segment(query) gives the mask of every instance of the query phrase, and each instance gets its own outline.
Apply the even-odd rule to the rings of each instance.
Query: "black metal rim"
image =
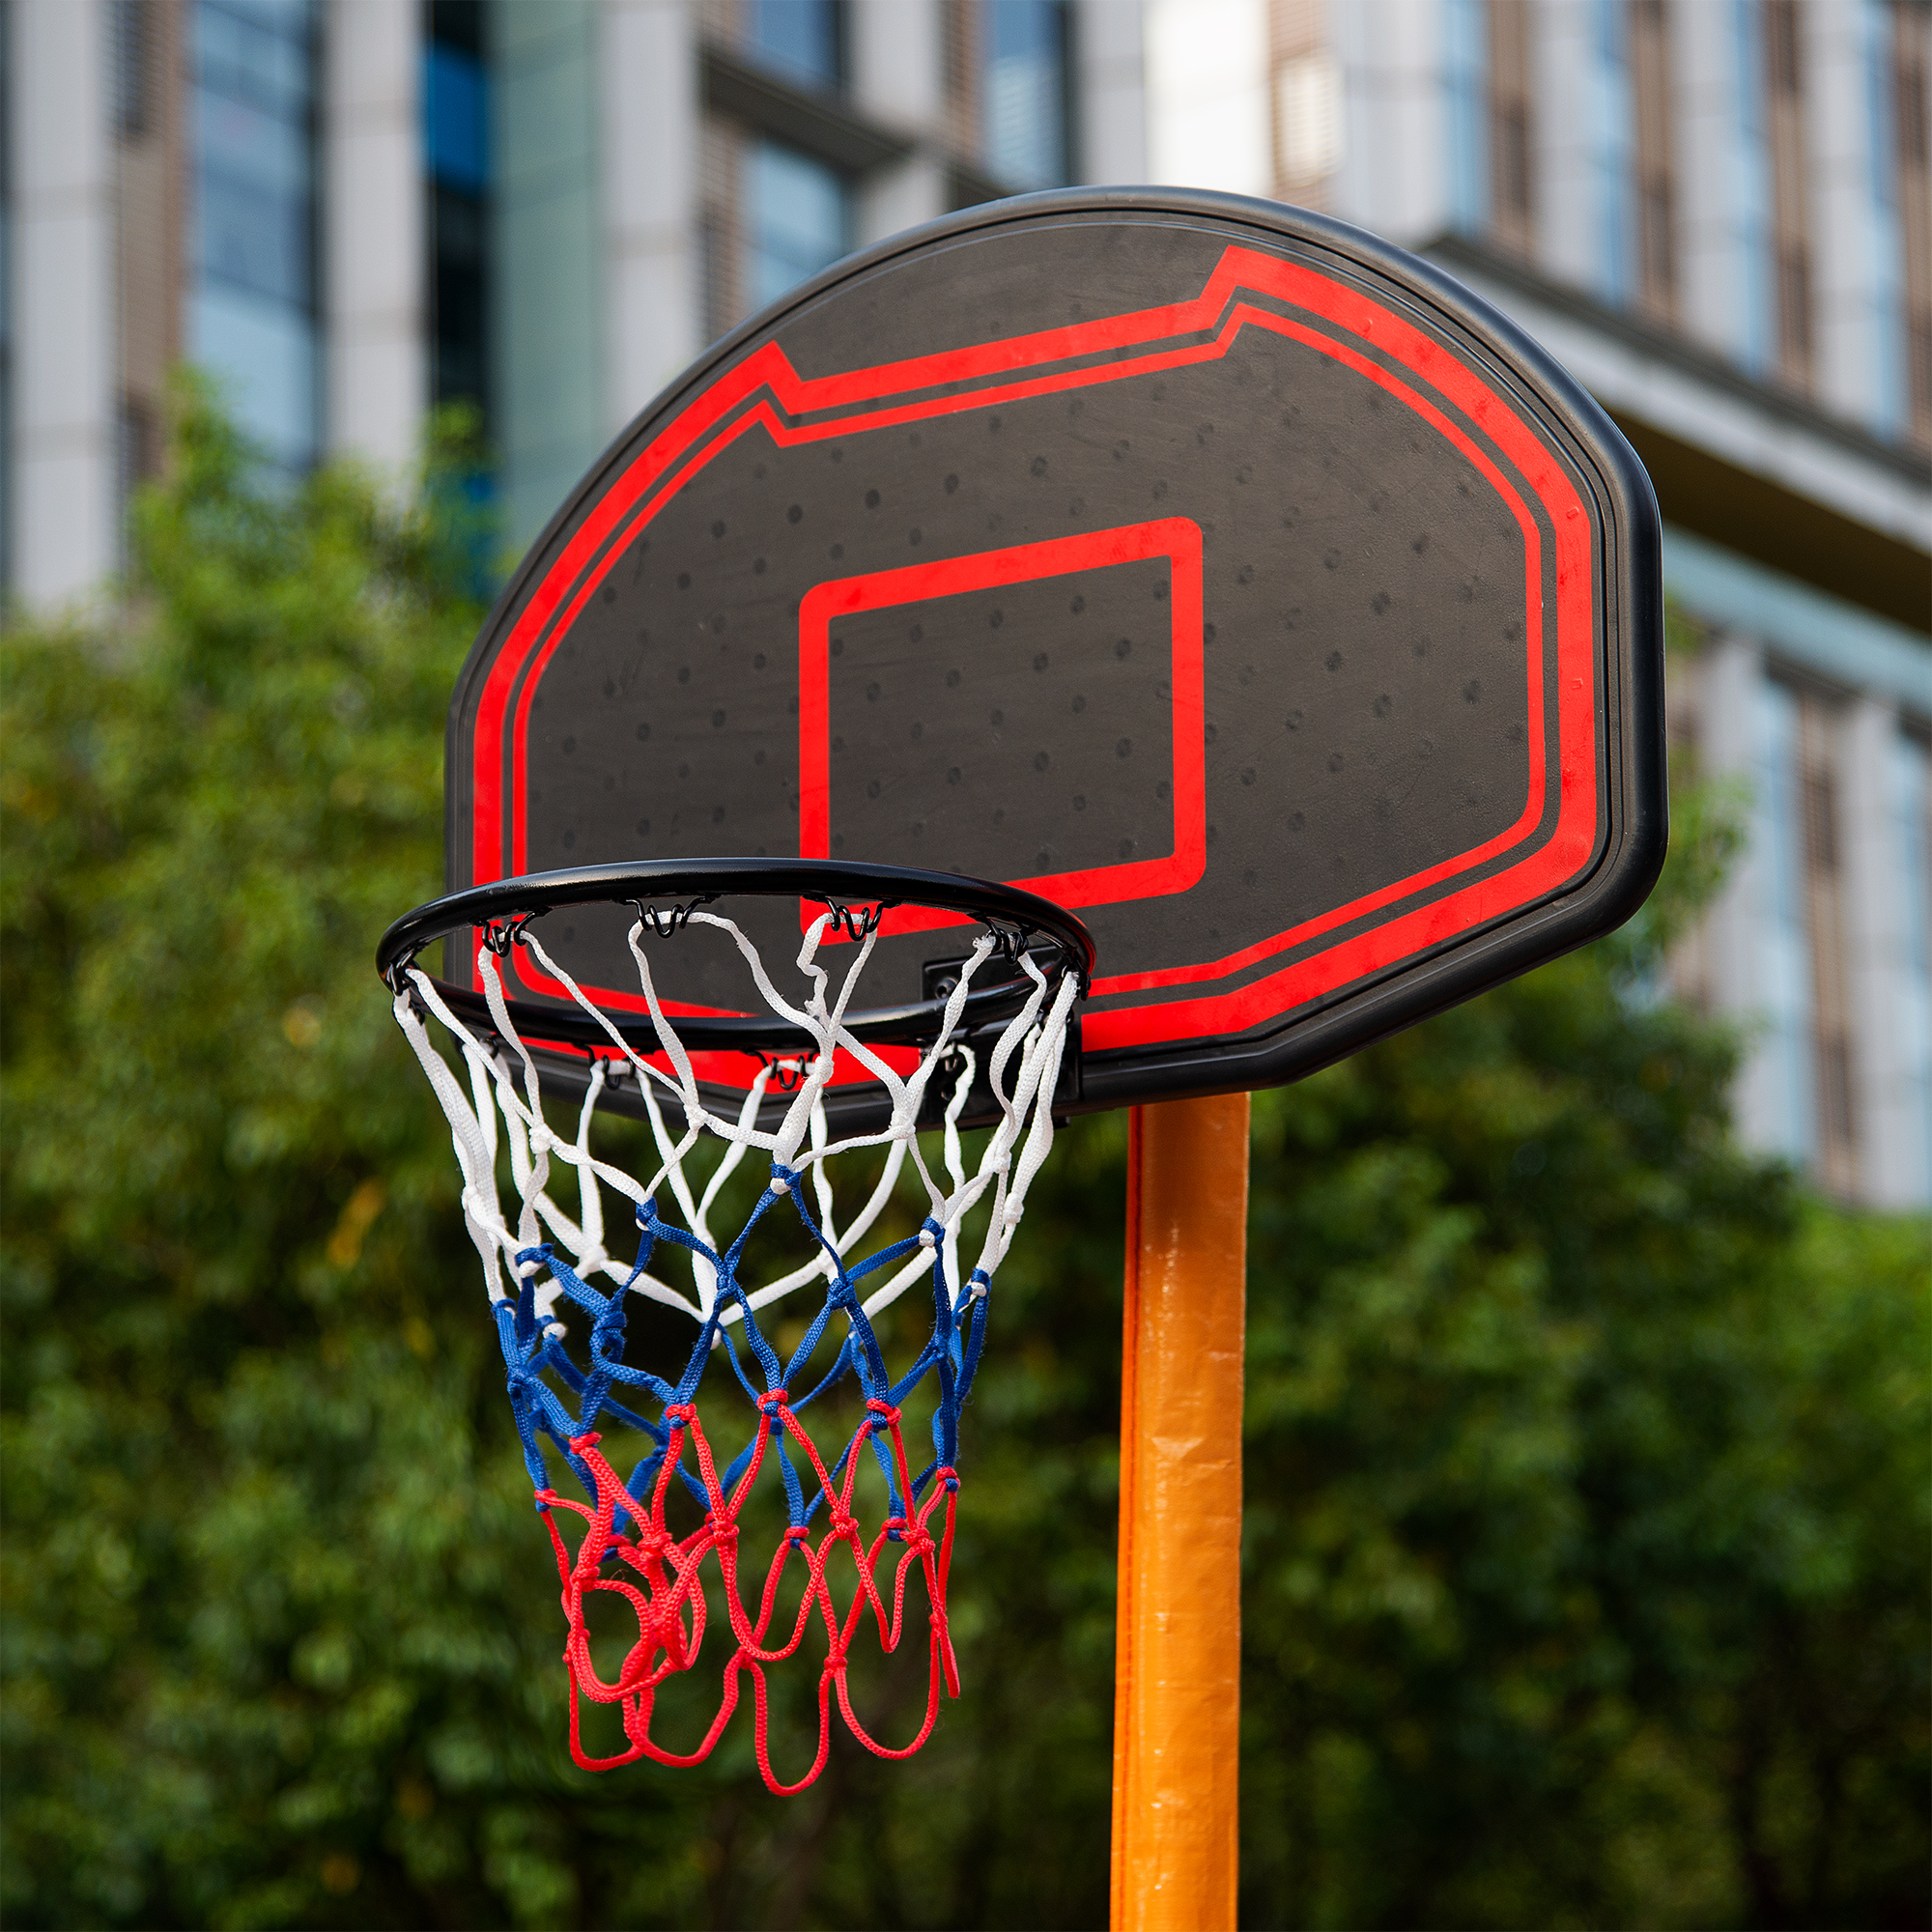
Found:
[[[641,862],[553,870],[473,887],[426,903],[393,923],[376,951],[378,972],[394,992],[407,990],[406,973],[422,950],[459,930],[483,928],[497,951],[508,948],[530,920],[566,907],[598,903],[630,904],[652,930],[668,938],[696,906],[729,896],[794,897],[828,905],[857,938],[884,911],[908,903],[962,914],[1009,936],[1012,952],[1045,939],[1088,990],[1095,959],[1093,938],[1081,920],[1046,898],[996,882],[909,868],[821,861],[732,858]],[[676,1033],[687,1049],[785,1054],[812,1048],[812,1036],[779,1017],[677,1016]],[[846,1018],[846,1030],[868,1044],[923,1044],[941,1031],[946,1000],[863,1010]],[[610,1034],[582,1009],[510,999],[505,1007],[517,1030],[538,1039],[610,1047]],[[962,1035],[1012,1016],[1033,993],[1033,980],[1020,975],[967,996],[957,1029]],[[495,1018],[482,993],[433,979],[438,994],[453,1011],[493,1031]],[[639,1052],[658,1052],[661,1044],[650,1015],[609,1015],[617,1035]]]

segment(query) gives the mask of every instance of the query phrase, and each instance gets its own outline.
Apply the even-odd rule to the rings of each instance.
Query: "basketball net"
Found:
[[[938,1034],[904,1071],[851,1032],[847,1010],[878,937],[877,917],[833,906],[810,924],[795,962],[807,984],[795,1001],[780,992],[747,934],[730,919],[696,908],[640,915],[628,939],[660,1051],[639,1054],[521,921],[487,928],[475,963],[496,1034],[479,1039],[412,964],[394,1009],[450,1123],[468,1229],[480,1260],[526,1463],[554,1548],[566,1619],[571,1753],[594,1771],[644,1758],[692,1765],[711,1754],[751,1678],[757,1767],[775,1794],[803,1790],[828,1761],[833,1698],[858,1742],[884,1758],[909,1757],[931,1735],[943,1688],[960,1692],[945,1603],[959,1487],[957,1428],[985,1339],[989,1291],[1053,1138],[1052,1101],[1079,978],[1070,965],[1045,971],[998,930],[981,931],[947,1002]],[[654,984],[644,938],[707,925],[734,941],[768,1007],[802,1033],[799,1056],[764,1062],[734,1113],[713,1110]],[[536,1059],[511,1020],[497,959],[517,944],[609,1035],[610,1052],[591,1054],[573,1138],[546,1122]],[[929,1615],[924,1721],[903,1747],[875,1741],[854,1713],[846,1662],[868,1621],[886,1653],[900,1643],[909,1582],[922,1580]],[[980,1068],[958,1025],[974,979],[996,954],[1012,957],[1032,986],[983,1056],[996,1120],[970,1174],[957,1122]],[[823,1634],[816,1756],[803,1777],[785,1784],[771,1768],[766,1671],[800,1653],[816,1612]],[[694,1750],[668,1750],[652,1737],[653,1703],[668,1678],[697,1670],[709,1620],[706,1569],[728,1623],[718,1710]],[[635,1294],[683,1312],[696,1329],[680,1372],[662,1376],[625,1361],[626,1315]],[[634,1085],[659,1163],[644,1181],[592,1152],[591,1128],[601,1096]],[[739,1522],[760,1484],[780,1492],[786,1525],[747,1606]],[[888,1366],[874,1319],[922,1281],[932,1294],[931,1332],[896,1375]],[[856,1074],[882,1089],[891,1116],[879,1131],[830,1138],[826,1089]],[[726,1181],[753,1151],[769,1161],[769,1181],[728,1244],[710,1225]],[[595,1662],[585,1609],[603,1597],[627,1605],[637,1630],[612,1676]],[[865,1403],[856,1430],[820,1451],[802,1414],[852,1377]],[[833,1163],[863,1149],[883,1149],[883,1173],[842,1224],[834,1199]],[[918,1233],[862,1253],[909,1171],[926,1205]],[[583,1701],[619,1707],[626,1748],[599,1757],[586,1750],[579,1718]],[[633,1203],[639,1244],[629,1262],[605,1247],[604,1186]],[[789,1271],[752,1280],[746,1243],[761,1223],[783,1232]],[[914,1474],[900,1413],[914,1393],[931,1402],[931,1459]],[[816,955],[834,925],[858,943],[838,985]],[[976,1262],[962,1273],[961,1226],[982,1200],[989,1209]],[[937,1105],[943,1122],[937,1177],[919,1141],[918,1121]],[[806,1330],[781,1353],[771,1309],[787,1298]],[[446,1029],[468,1077],[467,1087],[432,1040],[427,1016]],[[725,1144],[708,1179],[685,1167],[707,1137]],[[834,1559],[845,1548],[855,1574],[842,1607],[834,1587]],[[566,1169],[577,1171],[574,1217],[550,1192]],[[719,1420],[721,1393],[749,1406],[737,1428]],[[581,1487],[581,1496],[553,1486],[553,1452]],[[794,1618],[778,1616],[782,1584],[802,1588]],[[696,1508],[698,1526],[676,1534],[667,1516]],[[877,1521],[861,1521],[867,1492],[883,1489]],[[859,1482],[868,1453],[882,1479]],[[835,1340],[829,1368],[810,1364]]]

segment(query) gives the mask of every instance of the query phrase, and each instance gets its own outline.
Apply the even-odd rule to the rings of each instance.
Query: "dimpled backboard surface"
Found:
[[[451,730],[450,885],[610,860],[770,854],[915,866],[1021,883],[1080,912],[1098,943],[1098,977],[1081,1020],[1083,1105],[1281,1080],[1607,928],[1642,900],[1664,842],[1656,511],[1643,474],[1608,421],[1511,327],[1426,266],[1343,226],[1274,205],[1182,193],[1071,193],[979,209],[845,263],[724,343],[629,429],[532,552],[481,638],[459,689]],[[553,914],[541,931],[602,1001],[639,1006],[618,912]],[[919,998],[927,966],[959,953],[966,934],[930,915],[895,914],[866,988],[879,1002]],[[733,955],[677,938],[657,948],[666,990],[694,1009],[751,1011],[757,1004]],[[738,910],[768,954],[796,951],[797,908],[748,902]],[[554,993],[519,952],[517,992]]]

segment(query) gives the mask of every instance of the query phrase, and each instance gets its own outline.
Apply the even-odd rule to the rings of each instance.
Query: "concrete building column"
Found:
[[[1148,179],[1147,105],[1144,68],[1142,8],[1118,0],[1076,0],[1073,34],[1079,103],[1075,179],[1093,185],[1139,185]]]
[[[1256,195],[1266,195],[1272,181],[1268,90],[1268,23],[1266,0],[1146,0],[1147,156],[1149,176],[1154,182]]]
[[[1604,263],[1605,213],[1600,204],[1596,144],[1602,137],[1592,81],[1599,57],[1594,36],[1594,9],[1582,0],[1551,0],[1535,10],[1531,47],[1531,175],[1539,268],[1559,280],[1601,297]]]
[[[13,8],[10,121],[13,132],[14,434],[10,456],[11,566],[14,590],[26,606],[45,608],[70,604],[94,588],[116,566],[118,511],[113,166],[108,120],[109,14],[102,0],[16,0]]]
[[[430,395],[426,326],[426,193],[420,116],[422,49],[418,0],[333,0],[325,18],[322,114],[327,441],[331,451],[354,453],[385,468],[402,468],[415,452]]]
[[[852,93],[858,110],[885,126],[913,132],[939,125],[944,120],[944,28],[938,0],[850,0]],[[948,186],[944,162],[930,144],[924,142],[902,159],[873,171],[861,182],[856,198],[854,246],[863,246],[936,217],[948,210]]]
[[[1898,720],[1891,705],[1864,696],[1847,707],[1839,745],[1840,843],[1845,868],[1845,918],[1853,1027],[1853,1104],[1861,1197],[1874,1207],[1907,1208],[1923,1207],[1924,1129],[1898,1048],[1909,1028],[1904,980],[1907,901],[1898,889],[1899,854],[1889,790]]]
[[[606,0],[601,18],[600,102],[606,306],[604,409],[608,430],[614,435],[691,361],[701,345],[697,157],[700,144],[696,9],[684,0]]]
[[[1332,180],[1330,206],[1336,213],[1406,246],[1417,246],[1445,231],[1451,220],[1449,132],[1443,68],[1443,20],[1440,0],[1348,0],[1331,12],[1334,51],[1343,71],[1343,135],[1341,159]]]

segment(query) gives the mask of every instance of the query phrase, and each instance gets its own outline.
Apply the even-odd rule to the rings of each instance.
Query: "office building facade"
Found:
[[[592,457],[704,343],[847,250],[981,199],[1073,182],[1170,181],[1288,199],[1325,210],[1428,254],[1543,339],[1617,416],[1658,483],[1673,610],[1672,734],[1680,754],[1747,802],[1749,839],[1720,901],[1672,963],[1678,988],[1748,1029],[1739,1124],[1842,1199],[1896,1208],[1932,1203],[1932,479],[1931,11],[1919,0],[7,0],[0,362],[6,580],[30,606],[84,597],[114,569],[126,493],[159,463],[165,371],[186,357],[220,375],[245,428],[292,474],[328,451],[406,465],[430,404],[463,399],[482,411],[510,535],[532,536]]]

